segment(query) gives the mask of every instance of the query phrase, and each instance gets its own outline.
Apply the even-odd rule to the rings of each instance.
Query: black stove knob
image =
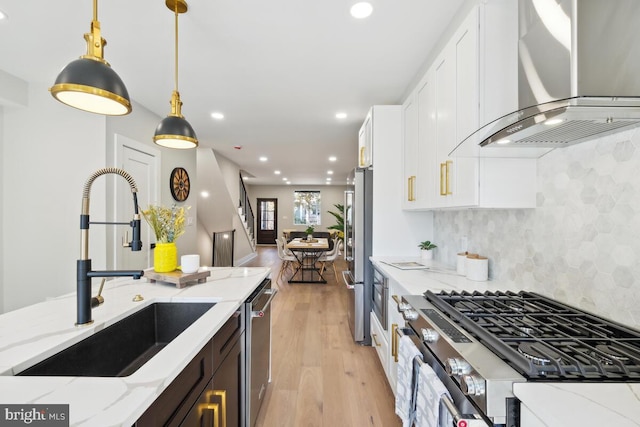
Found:
[[[461,387],[462,391],[465,395],[472,396],[482,396],[485,392],[485,381],[481,378],[474,375],[464,375],[461,380]]]
[[[469,374],[471,372],[471,368],[470,364],[463,359],[459,358],[448,358],[445,363],[445,367],[448,374],[451,375],[457,376]]]

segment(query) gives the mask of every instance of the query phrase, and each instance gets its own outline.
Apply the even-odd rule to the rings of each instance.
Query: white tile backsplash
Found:
[[[640,131],[632,130],[572,146],[554,150],[538,160],[537,209],[437,211],[434,216],[434,239],[439,246],[435,259],[454,266],[459,245],[463,236],[468,236],[468,250],[489,256],[489,276],[506,284],[515,283],[636,328],[640,327],[640,204]]]

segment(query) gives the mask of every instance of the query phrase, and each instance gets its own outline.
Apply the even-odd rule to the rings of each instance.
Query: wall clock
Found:
[[[176,201],[181,202],[185,201],[188,198],[190,190],[190,180],[187,172],[184,168],[178,167],[173,169],[171,173],[170,180],[170,188],[172,196]]]

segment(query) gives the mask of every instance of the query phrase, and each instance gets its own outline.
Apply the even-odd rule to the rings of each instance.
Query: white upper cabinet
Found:
[[[359,131],[358,146],[358,167],[365,168],[372,166],[373,162],[373,139],[372,118],[373,110],[370,110],[366,117],[364,122]]]
[[[456,155],[455,147],[484,124],[514,109],[509,103],[516,97],[511,96],[516,89],[517,71],[517,24],[513,22],[517,16],[517,2],[510,0],[487,0],[472,8],[404,104],[405,203],[404,209],[438,209],[472,207],[503,208],[535,208],[536,176],[536,159],[508,159],[484,158]],[[414,176],[413,183],[409,178]]]

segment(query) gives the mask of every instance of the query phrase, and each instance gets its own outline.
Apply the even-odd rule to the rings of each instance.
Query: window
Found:
[[[320,191],[294,191],[294,225],[321,225],[321,196]]]

